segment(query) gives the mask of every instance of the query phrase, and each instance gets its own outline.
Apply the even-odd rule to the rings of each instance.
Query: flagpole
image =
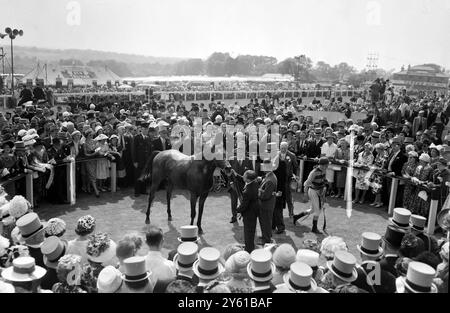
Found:
[[[352,130],[350,134],[350,148],[349,163],[347,168],[346,185],[346,213],[348,218],[350,218],[352,213],[352,188],[353,169],[354,161],[354,131]]]

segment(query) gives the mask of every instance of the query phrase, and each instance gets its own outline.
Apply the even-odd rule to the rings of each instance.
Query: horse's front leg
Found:
[[[192,193],[191,194],[190,200],[191,208],[191,221],[190,225],[192,225],[194,224],[194,220],[196,215],[196,205],[198,197],[198,196]]]
[[[197,223],[199,234],[203,234],[203,229],[202,231],[201,223],[203,212],[204,206],[206,199],[208,196],[208,192],[206,193],[201,195],[199,201],[199,214],[198,216]]]

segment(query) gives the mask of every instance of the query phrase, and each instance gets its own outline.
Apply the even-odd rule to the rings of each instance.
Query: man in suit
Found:
[[[385,169],[389,172],[387,175],[392,176],[402,176],[401,172],[404,164],[408,158],[402,150],[401,147],[402,143],[399,137],[394,137],[392,143],[392,150],[385,165]],[[387,190],[390,190],[391,185],[393,180],[389,179],[385,181],[387,185]],[[397,194],[403,194],[402,192]]]
[[[261,166],[260,170],[266,173],[261,183],[260,187],[258,191],[259,198],[261,202],[261,207],[259,215],[259,221],[261,229],[262,235],[262,245],[268,243],[272,243],[272,222],[273,214],[275,206],[276,199],[277,183],[277,179],[274,173],[273,174],[274,166],[271,159],[266,159]]]
[[[255,246],[254,241],[256,230],[257,217],[261,209],[261,205],[258,196],[258,188],[259,186],[256,173],[251,170],[247,170],[244,174],[242,178],[245,183],[242,194],[242,201],[238,208],[237,207],[237,212],[241,214],[243,218],[244,228],[244,232],[245,250],[250,253],[254,250]]]
[[[289,217],[293,217],[293,208],[294,210],[292,196],[290,186],[289,186],[291,178],[293,177],[295,178],[298,171],[299,165],[298,167],[297,157],[292,152],[288,150],[288,143],[283,141],[280,145],[280,151],[278,155],[280,161],[284,161],[286,166],[286,183],[283,189],[285,190],[285,198],[288,208],[289,213]]]
[[[238,199],[238,195],[237,190],[243,190],[245,182],[241,180],[237,179],[233,179],[233,174],[232,170],[227,172],[228,183],[229,187],[228,190],[230,194],[231,202],[231,207],[232,217],[229,223],[233,223],[237,222],[237,215]],[[234,158],[229,161],[231,167],[238,176],[243,176],[246,171],[251,170],[256,172],[253,166],[251,161],[247,158],[241,160]],[[234,185],[230,184],[233,183]]]
[[[416,117],[415,117],[413,121],[412,132],[413,138],[417,132],[418,131],[420,130],[423,131],[426,129],[427,129],[427,120],[424,116],[424,112],[425,113],[423,110],[419,111],[419,115]]]
[[[322,129],[320,128],[315,128],[314,133],[314,139],[310,140],[306,148],[306,157],[309,158],[319,158],[321,154],[321,148],[325,141],[322,136]],[[304,177],[308,177],[309,173],[312,171],[314,164],[311,162],[305,162],[304,173]]]
[[[297,156],[302,156],[306,155],[307,148],[308,142],[306,134],[306,131],[302,130],[301,130],[297,132],[298,140]]]
[[[121,137],[121,141],[123,144],[123,161],[125,166],[126,172],[126,180],[125,185],[128,186],[132,185],[134,182],[134,175],[135,169],[133,165],[133,157],[131,157],[135,154],[134,147],[134,137],[131,133],[131,129],[132,125],[127,123],[125,126],[125,132]]]
[[[159,136],[155,139],[152,142],[153,147],[154,151],[163,151],[172,149],[172,148],[169,136],[169,132],[167,128],[167,123],[163,124],[161,124],[157,127],[159,127]]]
[[[134,141],[134,149],[135,153],[133,157],[133,162],[135,170],[135,196],[137,197],[141,194],[146,194],[146,184],[138,180],[145,166],[149,156],[152,151],[152,146],[150,137],[148,136],[148,132],[149,122],[141,122],[141,132],[135,136]]]

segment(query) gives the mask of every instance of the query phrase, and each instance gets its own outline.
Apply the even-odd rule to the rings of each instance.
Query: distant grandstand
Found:
[[[402,71],[393,74],[392,83],[396,86],[403,87],[408,89],[425,90],[447,90],[449,87],[449,76],[445,74],[438,70],[435,66],[423,65],[418,65]]]
[[[24,76],[21,81],[28,86],[32,85],[33,86],[40,83],[46,86],[51,86],[55,87],[66,88],[71,86],[75,87],[80,86],[91,86],[114,85],[121,83],[122,79],[108,68],[106,67],[79,66],[55,65],[38,65],[32,71]]]

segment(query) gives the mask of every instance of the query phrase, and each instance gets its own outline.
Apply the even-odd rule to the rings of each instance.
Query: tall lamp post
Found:
[[[23,36],[23,30],[19,30],[15,29],[13,30],[9,27],[8,26],[5,30],[6,34],[10,36],[9,37],[11,40],[11,88],[12,96],[14,96],[14,69],[13,50],[13,40],[18,36]],[[4,37],[3,35],[2,38]]]

